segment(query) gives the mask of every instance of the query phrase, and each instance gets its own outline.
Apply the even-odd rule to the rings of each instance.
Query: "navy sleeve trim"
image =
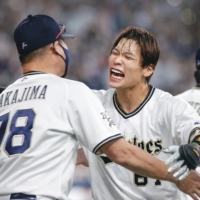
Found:
[[[108,143],[115,140],[122,138],[124,137],[120,134],[117,134],[112,136],[108,138],[107,138],[101,142],[97,145],[96,146],[93,150],[93,153],[96,154],[97,154],[97,153],[101,147],[102,147]]]

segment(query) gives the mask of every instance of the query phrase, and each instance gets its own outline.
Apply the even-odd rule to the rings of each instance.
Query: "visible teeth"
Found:
[[[121,79],[123,78],[119,76],[116,76],[112,74],[111,76],[115,78],[116,79],[122,80]]]
[[[115,73],[122,74],[123,76],[123,73],[117,70],[113,69],[110,70]]]

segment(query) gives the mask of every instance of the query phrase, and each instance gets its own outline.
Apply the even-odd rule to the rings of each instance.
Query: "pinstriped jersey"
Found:
[[[98,98],[94,95],[92,91],[82,83],[61,78],[55,75],[36,72],[26,74],[4,90],[0,95],[0,198],[4,198],[12,193],[24,193],[54,199],[64,200],[68,199],[68,194],[71,188],[77,153],[78,141],[92,152],[98,154],[101,147],[108,142],[122,137],[112,120],[106,112]]]
[[[200,87],[197,86],[192,88],[191,89],[184,92],[176,96],[184,99],[188,102],[189,102],[192,107],[196,110],[199,115],[200,115]],[[184,194],[181,194],[183,199],[187,199],[186,198],[189,200],[193,199],[189,196]],[[198,173],[200,173],[200,167],[197,168]]]
[[[122,110],[117,100],[116,93],[114,89],[95,91],[96,95],[100,98],[106,110],[114,121],[126,140],[133,145],[136,145],[162,161],[166,160],[170,155],[162,152],[162,148],[177,144],[178,145],[187,143],[190,133],[195,127],[200,126],[200,119],[198,115],[188,103],[178,98],[174,97],[168,93],[155,88],[153,86],[149,86],[150,88],[149,93],[137,109],[130,113],[127,113]],[[105,155],[96,156],[84,149],[90,165],[89,169],[91,176],[92,192],[94,200],[100,200],[104,199],[109,200],[159,200],[163,199],[172,200],[180,200],[179,191],[173,183],[153,179],[141,176],[130,171],[114,163]]]
[[[199,115],[200,115],[200,85],[199,87],[198,86],[191,88],[191,89],[184,92],[176,96],[179,97],[180,97],[184,99],[191,104],[192,107],[196,110]]]

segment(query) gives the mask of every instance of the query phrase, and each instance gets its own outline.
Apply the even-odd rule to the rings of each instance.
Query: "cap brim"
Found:
[[[62,34],[61,37],[63,39],[68,39],[66,38],[70,39],[69,38],[73,39],[76,38],[74,35],[70,34]]]

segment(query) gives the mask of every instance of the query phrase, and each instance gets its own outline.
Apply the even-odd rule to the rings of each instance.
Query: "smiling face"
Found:
[[[150,74],[146,72],[148,72],[148,68],[142,68],[141,63],[141,59],[140,46],[134,40],[130,39],[122,38],[114,49],[112,50],[108,60],[109,66],[109,83],[110,87],[117,88],[121,88],[125,89],[130,88],[130,89],[138,85],[139,84],[146,84],[146,76],[148,76],[153,73],[153,70]]]

